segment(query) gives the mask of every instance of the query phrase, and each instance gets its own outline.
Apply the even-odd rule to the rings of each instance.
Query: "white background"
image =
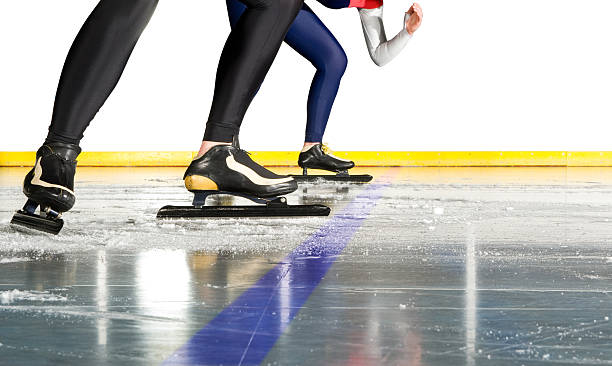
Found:
[[[402,55],[384,68],[377,68],[368,57],[356,9],[328,10],[312,0],[307,0],[344,46],[350,61],[325,138],[335,150],[612,150],[612,0],[465,0],[422,0],[425,22]],[[82,146],[91,151],[156,150],[198,150],[212,96],[218,56],[229,31],[224,0],[161,0],[158,10],[137,47],[120,84],[87,131]],[[2,46],[0,61],[0,151],[35,150],[44,139],[51,114],[55,90],[66,53],[80,26],[98,1],[92,0],[1,0],[0,5],[0,30]],[[282,47],[281,52],[245,119],[241,135],[242,146],[251,150],[297,150],[303,141],[307,92],[315,69],[287,46]],[[399,31],[408,1],[386,0],[384,11],[389,36]]]

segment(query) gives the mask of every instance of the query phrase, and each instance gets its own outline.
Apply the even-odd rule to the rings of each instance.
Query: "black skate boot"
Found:
[[[291,193],[297,189],[297,184],[293,178],[275,174],[252,160],[246,151],[230,145],[219,145],[214,147],[201,157],[191,163],[184,176],[185,186],[190,191],[222,191],[252,196],[262,198],[274,197]]]
[[[372,176],[368,175],[349,175],[347,171],[355,166],[355,162],[335,157],[329,150],[325,144],[316,144],[306,151],[300,153],[298,160],[298,164],[303,170],[303,174],[292,176],[300,182],[311,182],[321,180],[355,183],[365,183],[372,180]],[[335,175],[308,175],[308,169],[317,169],[329,171],[338,173]]]
[[[309,216],[327,216],[330,211],[329,207],[318,205],[291,206],[287,204],[286,198],[280,196],[294,192],[297,188],[297,183],[293,178],[275,174],[252,160],[247,152],[240,149],[236,143],[232,145],[219,145],[212,148],[203,156],[193,161],[188,168],[184,176],[185,187],[195,195],[193,206],[166,206],[159,211],[157,217],[162,218],[226,217]],[[262,205],[240,206],[205,206],[207,196],[222,194],[243,197]]]
[[[77,163],[76,159],[82,150],[76,145],[63,143],[49,143],[44,145],[37,151],[35,167],[24,177],[23,192],[29,198],[23,209],[17,212],[14,216],[11,223],[55,234],[59,233],[63,225],[61,214],[71,209],[75,203],[74,184],[74,177]],[[40,206],[40,215],[34,214],[38,206]]]
[[[298,164],[304,171],[304,175],[306,175],[308,169],[318,169],[341,173],[345,173],[356,165],[353,161],[345,160],[332,155],[326,145],[320,144],[316,144],[306,151],[300,153],[298,160]]]

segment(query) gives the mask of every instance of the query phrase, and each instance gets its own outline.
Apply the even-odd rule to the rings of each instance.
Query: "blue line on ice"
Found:
[[[280,263],[264,275],[258,282],[248,289],[164,362],[163,366],[187,365],[258,365],[263,361],[278,339],[284,332],[322,280],[337,258],[351,240],[380,198],[382,190],[389,184],[372,184],[360,194],[340,213],[334,216],[322,227],[301,244]]]

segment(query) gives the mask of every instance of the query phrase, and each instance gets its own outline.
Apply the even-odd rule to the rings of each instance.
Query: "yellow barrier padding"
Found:
[[[612,166],[612,152],[608,151],[602,152],[568,152],[568,166],[575,167],[599,167]]]
[[[354,160],[358,166],[404,166],[427,167],[476,167],[541,166],[572,167],[612,167],[612,151],[594,152],[536,151],[459,151],[437,152],[409,152],[389,151],[385,152],[365,151],[354,151],[350,152],[333,152],[338,157]],[[195,156],[195,152],[176,151],[172,152],[130,151],[126,152],[83,152],[79,157],[79,166],[104,167],[186,167]],[[252,159],[266,166],[297,166],[298,151],[260,151],[252,153]],[[0,152],[0,166],[7,167],[32,166],[35,159],[35,152]]]
[[[78,156],[78,166],[103,167],[122,167],[127,166],[136,167],[167,167],[176,166],[180,167],[187,166],[196,154],[192,152],[164,152],[142,151],[129,151],[125,152],[83,152]],[[0,166],[6,167],[29,166],[33,166],[35,159],[35,152],[0,152]]]

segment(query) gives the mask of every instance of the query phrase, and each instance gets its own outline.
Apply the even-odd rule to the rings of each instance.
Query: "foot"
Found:
[[[74,177],[77,163],[76,159],[82,150],[77,145],[61,143],[50,143],[44,145],[37,151],[36,158],[36,162],[34,168],[26,175],[23,186],[23,192],[29,199],[44,207],[49,207],[53,210],[59,212],[65,212],[71,209],[75,203],[74,184]]]
[[[354,162],[336,157],[329,152],[329,149],[324,145],[319,143],[310,147],[309,149],[300,153],[298,161],[298,165],[304,169],[320,169],[335,172],[341,172],[352,168],[355,166]]]
[[[192,161],[185,174],[184,178],[186,188],[190,191],[222,191],[245,194],[263,198],[279,196],[291,193],[297,189],[297,182],[292,178],[275,174],[252,160],[247,152],[231,145],[218,145],[211,148],[201,157]]]

